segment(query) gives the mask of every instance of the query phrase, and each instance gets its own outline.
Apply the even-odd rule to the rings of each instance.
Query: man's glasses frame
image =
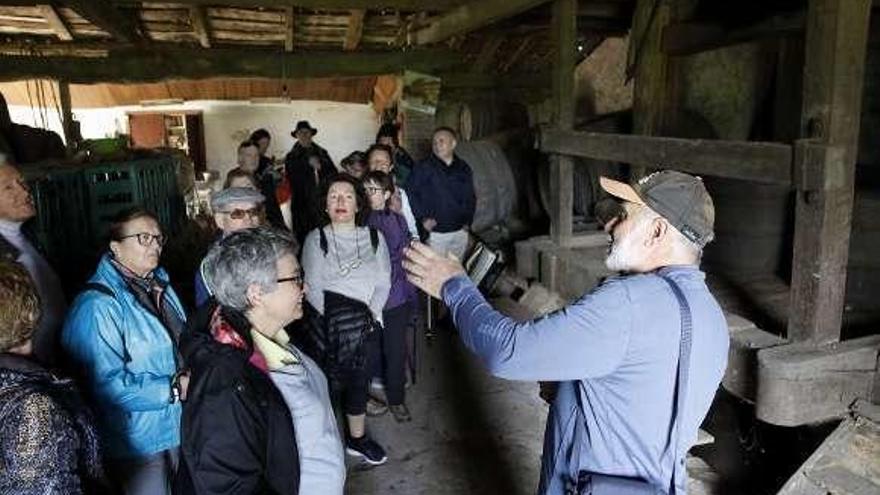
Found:
[[[302,287],[304,282],[304,275],[301,269],[296,275],[289,277],[280,278],[276,279],[276,283],[292,282],[297,285]]]
[[[161,247],[167,243],[168,239],[164,234],[154,234],[146,232],[141,232],[120,237],[118,240],[121,241],[130,238],[136,238],[138,242],[141,246],[147,247],[151,246],[154,242]]]
[[[247,216],[251,218],[256,218],[260,217],[263,213],[263,209],[260,205],[249,209],[236,209],[224,211],[220,212],[227,215],[234,220],[239,220],[243,219]]]

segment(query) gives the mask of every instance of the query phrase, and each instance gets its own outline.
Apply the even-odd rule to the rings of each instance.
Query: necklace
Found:
[[[347,276],[350,272],[359,268],[362,264],[359,246],[359,232],[357,227],[355,227],[356,253],[357,259],[347,263],[342,263],[339,256],[339,249],[335,234],[335,229],[331,223],[331,230],[335,251],[335,255],[337,262],[339,275],[343,277]]]

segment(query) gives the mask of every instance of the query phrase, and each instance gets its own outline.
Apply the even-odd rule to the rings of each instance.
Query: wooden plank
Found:
[[[502,19],[508,18],[544,3],[547,0],[484,0],[463,5],[439,16],[431,20],[429,25],[416,31],[414,35],[415,43],[421,45],[443,41],[454,36],[470,32]]]
[[[143,40],[143,36],[133,18],[120,12],[116,6],[107,1],[79,0],[67,0],[65,4],[91,23],[108,33],[117,40],[131,43]]]
[[[792,147],[785,144],[757,142],[688,139],[559,130],[543,127],[539,137],[539,147],[544,152],[619,162],[646,167],[669,168],[702,175],[740,179],[773,184],[792,185]]]
[[[355,9],[350,11],[350,16],[343,46],[344,50],[348,51],[357,49],[360,43],[363,31],[366,10],[362,9]]]
[[[294,48],[295,30],[294,7],[286,7],[284,19],[285,21],[285,52],[292,52]]]
[[[109,50],[109,57],[100,59],[71,57],[0,56],[0,63],[5,68],[0,75],[1,80],[14,80],[30,78],[47,78],[64,79],[74,83],[113,82],[148,82],[175,78],[246,77],[278,77],[282,63],[292,78],[353,76],[395,74],[407,69],[431,73],[456,68],[460,63],[460,56],[456,53],[440,49],[387,52],[330,52],[286,53],[280,50],[214,48],[210,50],[187,48],[174,48],[166,46],[146,50],[135,48],[119,48]],[[94,47],[101,44],[86,45]]]
[[[211,43],[210,28],[207,17],[205,7],[201,6],[192,6],[189,10],[189,15],[192,26],[201,46],[204,48],[211,48]]]
[[[845,416],[854,400],[870,396],[876,371],[880,335],[866,337],[818,346],[811,342],[796,343],[764,349],[758,352],[758,380],[756,404],[756,416],[763,421],[780,426],[796,426],[826,421]]]
[[[855,169],[870,8],[871,0],[810,0],[808,8],[801,125],[802,136],[812,141],[799,143],[797,164],[801,178],[796,196],[796,208],[791,300],[787,335],[791,341],[833,342],[839,339],[843,313],[854,190]]]
[[[505,41],[505,38],[500,36],[491,36],[485,40],[476,58],[471,67],[473,72],[486,72],[491,69],[497,53],[499,49]]]
[[[500,68],[500,72],[506,73],[517,63],[526,51],[533,43],[534,39],[534,35],[527,35],[522,38],[515,49],[510,54],[502,64]]]
[[[577,0],[554,0],[552,7],[552,18],[551,35],[555,53],[553,60],[552,85],[553,91],[553,123],[562,132],[570,131],[574,124],[574,78],[576,54],[575,41],[577,33]],[[568,155],[558,154],[550,159],[550,238],[560,246],[566,246],[571,242],[573,231],[573,203],[574,199],[573,184],[573,159]]]
[[[66,41],[73,41],[73,36],[68,27],[60,16],[54,5],[43,4],[38,6],[44,17],[50,26],[55,32],[59,40]]]
[[[756,400],[758,359],[758,352],[762,349],[778,346],[785,343],[784,339],[776,335],[760,329],[750,321],[736,314],[725,312],[730,336],[730,344],[728,356],[728,365],[721,383],[724,389],[741,399],[752,403]]]
[[[805,12],[801,11],[772,17],[747,27],[735,29],[729,29],[721,25],[693,22],[674,23],[666,26],[663,30],[662,37],[662,51],[669,55],[687,55],[715,49],[740,43],[762,39],[802,33],[804,29],[806,16]]]
[[[447,10],[465,3],[468,0],[433,0],[429,3],[422,0],[180,0],[174,3],[185,5],[202,5],[248,7],[255,8],[264,7],[295,7],[319,10],[384,9],[394,9],[413,12],[420,11],[428,11],[435,12]],[[115,5],[140,5],[142,0],[111,0]],[[25,5],[31,4],[26,0],[0,0],[0,4]]]
[[[73,128],[73,118],[71,104],[70,86],[68,82],[64,81],[59,81],[58,86],[61,111],[62,128],[67,149],[70,152],[74,151],[75,143]]]

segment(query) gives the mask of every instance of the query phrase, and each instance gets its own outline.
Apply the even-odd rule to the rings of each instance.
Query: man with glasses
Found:
[[[211,205],[215,223],[219,231],[219,238],[223,238],[234,232],[259,226],[263,223],[263,206],[265,198],[261,193],[250,188],[233,187],[211,194]],[[197,307],[202,305],[212,294],[211,290],[207,287],[204,281],[202,263],[195,277],[195,301]]]
[[[36,210],[28,187],[18,169],[9,162],[6,156],[0,153],[0,258],[21,264],[28,272],[37,290],[41,304],[42,317],[33,335],[33,353],[37,360],[48,367],[55,365],[59,343],[58,336],[64,317],[67,305],[58,276],[51,266],[35,247],[27,234],[27,228],[21,229],[26,222],[36,216]]]
[[[469,279],[458,261],[418,244],[407,250],[404,265],[410,281],[448,306],[463,343],[479,357],[493,375],[512,380],[560,382],[547,420],[539,494],[684,494],[686,481],[685,457],[710,406],[726,367],[729,339],[725,315],[705,284],[705,275],[699,268],[703,248],[714,238],[714,205],[700,178],[670,170],[653,174],[632,185],[601,178],[601,187],[618,200],[618,212],[604,225],[611,238],[605,265],[623,275],[610,278],[566,308],[534,321],[516,322],[494,310]]]

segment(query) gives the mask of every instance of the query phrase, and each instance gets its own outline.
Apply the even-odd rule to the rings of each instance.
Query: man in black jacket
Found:
[[[307,121],[299,121],[292,135],[298,140],[285,158],[286,173],[291,186],[291,211],[292,229],[300,245],[304,243],[306,235],[312,230],[320,225],[324,206],[318,204],[322,182],[337,174],[337,170],[326,150],[315,143],[312,139],[317,132]]]

